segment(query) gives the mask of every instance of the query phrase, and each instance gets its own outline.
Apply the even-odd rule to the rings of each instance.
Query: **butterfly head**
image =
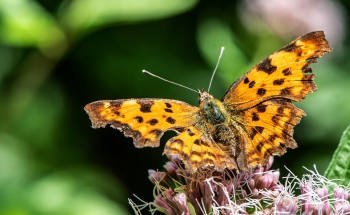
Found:
[[[206,100],[215,98],[203,89],[202,90],[198,90],[199,98],[198,97],[199,104],[201,104]]]
[[[214,124],[218,124],[222,123],[226,121],[228,117],[227,109],[224,106],[222,102],[216,99],[206,91],[203,90],[199,92],[199,99],[201,114],[206,118],[209,123]]]

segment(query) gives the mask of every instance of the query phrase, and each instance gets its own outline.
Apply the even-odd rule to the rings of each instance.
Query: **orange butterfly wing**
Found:
[[[177,155],[180,159],[184,161],[186,167],[190,172],[194,172],[197,168],[212,165],[218,166],[222,169],[226,167],[236,168],[235,161],[218,148],[208,135],[201,117],[199,115],[199,108],[180,101],[164,99],[128,99],[124,100],[107,100],[94,102],[85,106],[85,110],[89,115],[93,128],[105,127],[108,123],[112,127],[124,132],[125,136],[133,138],[135,147],[141,148],[146,146],[155,147],[159,146],[161,136],[168,130],[175,130],[179,135],[172,138],[166,143],[164,153],[170,155]]]
[[[109,100],[93,102],[85,106],[85,110],[89,115],[94,128],[104,127],[109,124],[123,132],[125,136],[134,138],[134,145],[140,148],[145,146],[158,147],[161,136],[168,130],[175,130],[178,135],[172,138],[167,142],[164,150],[165,154],[178,156],[185,164],[190,173],[201,167],[211,166],[219,170],[226,168],[242,170],[259,165],[265,165],[271,155],[282,155],[289,148],[298,147],[292,136],[294,127],[305,113],[293,105],[291,101],[300,101],[317,88],[313,81],[315,75],[311,73],[310,64],[316,62],[318,58],[331,51],[323,32],[313,32],[300,37],[267,58],[254,67],[233,84],[228,90],[220,102],[205,92],[200,92],[200,109],[180,101],[164,99],[141,99]],[[221,121],[217,119],[229,119]]]
[[[331,49],[325,37],[324,33],[319,31],[307,34],[298,38],[283,48],[271,55],[254,67],[233,84],[228,90],[222,100],[226,107],[239,115],[238,119],[243,126],[245,132],[241,133],[243,142],[239,144],[243,148],[243,152],[238,158],[238,165],[244,169],[260,164],[265,165],[271,155],[282,155],[286,150],[286,148],[296,148],[297,146],[293,138],[293,128],[300,120],[301,116],[306,115],[303,111],[295,107],[291,101],[302,101],[310,92],[314,92],[317,88],[313,80],[315,76],[309,66],[312,63],[316,62],[318,58],[331,51]]]
[[[283,98],[290,99],[294,101],[300,101],[305,98],[307,94],[316,90],[317,88],[313,81],[315,74],[306,74],[312,72],[311,68],[307,67],[312,63],[317,62],[317,59],[332,50],[328,44],[322,31],[307,34],[296,39],[255,66],[232,85],[227,91],[222,100],[224,103],[237,109],[244,109],[252,107],[263,101],[273,98]]]
[[[179,101],[163,99],[127,99],[125,100],[107,100],[94,102],[85,106],[85,110],[89,115],[92,122],[92,127],[95,128],[105,127],[108,123],[112,127],[124,132],[125,136],[132,137],[134,140],[134,145],[139,148],[146,146],[155,147],[159,146],[160,137],[168,130],[175,130],[195,124],[199,120],[195,118],[198,108]]]

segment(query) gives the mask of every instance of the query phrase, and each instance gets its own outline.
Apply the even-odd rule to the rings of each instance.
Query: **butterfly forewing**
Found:
[[[262,61],[248,72],[231,86],[226,93],[222,100],[227,105],[240,110],[252,107],[263,101],[273,98],[287,98],[296,101],[300,101],[305,98],[307,94],[316,90],[317,88],[313,81],[315,75],[309,73],[313,71],[308,66],[312,63],[316,62],[318,58],[331,51],[323,32],[313,32],[300,37]]]
[[[196,116],[199,109],[184,102],[174,100],[160,99],[127,99],[125,100],[107,100],[94,102],[86,105],[85,109],[91,119],[93,128],[105,127],[108,124],[124,132],[125,136],[132,137],[136,147],[141,147],[148,146],[155,147],[159,146],[159,140],[166,130],[175,130],[175,131],[196,123],[198,119]]]

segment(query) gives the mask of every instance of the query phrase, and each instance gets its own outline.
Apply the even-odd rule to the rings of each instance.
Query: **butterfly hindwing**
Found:
[[[255,166],[259,164],[263,165],[267,163],[270,156],[284,154],[287,148],[296,148],[297,144],[293,138],[293,128],[301,119],[301,117],[305,115],[304,111],[296,107],[287,99],[274,99],[263,102],[255,107],[243,112],[244,116],[243,122],[247,132],[246,144],[244,144],[244,149],[246,160],[248,166]]]
[[[200,125],[187,127],[186,129],[181,130],[180,134],[172,138],[167,142],[164,150],[164,154],[168,154],[179,155],[181,160],[183,160],[187,169],[192,172],[199,168],[208,166],[212,166],[216,169],[223,169],[226,167],[232,169],[237,169],[237,166],[232,156],[226,153],[217,146],[211,138],[206,135],[203,125],[199,124]]]

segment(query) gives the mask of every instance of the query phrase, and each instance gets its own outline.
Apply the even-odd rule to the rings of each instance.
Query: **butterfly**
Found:
[[[309,65],[325,54],[332,51],[322,31],[317,31],[303,35],[263,60],[231,85],[220,101],[204,90],[198,91],[199,97],[199,108],[181,101],[168,99],[125,99],[96,101],[86,105],[84,109],[90,117],[93,128],[99,128],[108,125],[121,131],[127,137],[132,137],[135,147],[159,147],[160,139],[165,131],[172,130],[178,134],[168,140],[164,149],[164,154],[178,156],[183,162],[188,172],[193,173],[199,169],[209,167],[219,171],[227,168],[242,172],[259,165],[266,165],[270,157],[276,155],[280,156],[285,153],[287,148],[296,148],[297,144],[293,138],[293,128],[301,119],[305,112],[293,105],[292,101],[298,102],[302,100],[310,93],[316,91],[317,87],[313,81],[315,77]]]

